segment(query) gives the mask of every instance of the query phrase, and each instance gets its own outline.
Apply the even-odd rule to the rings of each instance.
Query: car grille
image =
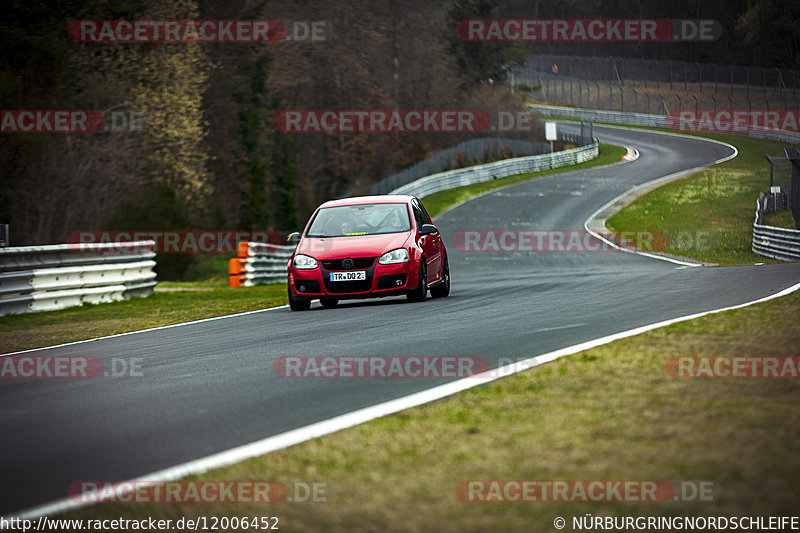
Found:
[[[352,281],[330,282],[330,272],[324,268],[321,269],[323,281],[326,289],[329,293],[350,293],[367,292],[371,290],[372,286],[372,282],[374,275],[374,266],[366,270],[366,280]]]
[[[332,282],[326,281],[325,284],[329,293],[349,293],[368,292],[371,288],[372,278],[369,276],[367,280],[359,281],[354,281]]]
[[[376,257],[364,257],[360,258],[350,258],[353,262],[353,266],[346,268],[342,266],[342,261],[349,258],[329,260],[323,260],[322,263],[323,268],[330,271],[351,270],[361,270],[369,268],[374,264]]]

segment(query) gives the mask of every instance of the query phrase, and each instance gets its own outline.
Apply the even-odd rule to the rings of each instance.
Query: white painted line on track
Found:
[[[704,169],[710,166],[722,163],[738,156],[738,148],[725,142],[712,139],[651,130],[644,130],[654,134],[667,135],[701,140],[723,145],[733,150],[733,154],[704,165],[681,171],[646,182],[624,192],[602,206],[589,216],[584,223],[584,230],[616,249],[625,252],[673,263],[686,267],[698,267],[703,265],[696,263],[683,261],[673,258],[630,248],[622,247],[589,228],[589,225],[597,215],[627,196],[636,195],[642,190],[652,188],[662,183],[667,183],[681,177],[689,175]],[[614,126],[598,125],[598,127],[605,127],[629,130],[629,128]],[[638,160],[639,153],[637,149],[637,156]]]
[[[150,328],[82,340],[59,344],[55,345],[0,354],[1,357],[37,351],[45,350],[84,343],[94,342],[99,340],[132,335],[140,333],[167,329],[206,322],[236,317],[288,308],[288,304],[279,306],[243,312],[227,315],[205,318],[187,322],[183,322]]]
[[[168,481],[222,467],[297,444],[413,407],[419,406],[498,379],[512,375],[559,358],[662,327],[716,313],[737,309],[764,302],[790,294],[800,288],[800,282],[770,296],[733,306],[697,313],[647,325],[556,350],[494,369],[486,376],[479,376],[460,379],[403,397],[364,408],[303,427],[145,475],[129,481]],[[699,266],[657,255],[621,248],[589,229],[588,224],[596,215],[626,195],[634,193],[639,188],[676,178],[679,174],[688,174],[728,160],[738,155],[738,149],[724,142],[700,137],[693,138],[725,145],[733,149],[733,154],[709,164],[666,176],[643,184],[622,194],[593,213],[584,224],[585,229],[596,237],[621,250],[688,266]],[[91,502],[77,502],[68,497],[53,502],[21,511],[16,515],[1,518],[17,517],[24,519],[35,518],[91,505]],[[285,305],[277,307],[204,319],[141,330],[13,353],[21,353],[95,341],[100,339],[116,337],[269,311],[289,307]],[[648,130],[653,133],[686,137],[678,134]]]
[[[673,324],[725,311],[738,309],[784,296],[800,289],[800,282],[772,295],[741,304],[692,314],[635,328],[564,348],[506,365],[490,371],[488,376],[477,376],[460,379],[403,397],[360,409],[300,428],[155,472],[128,481],[168,481],[232,464],[294,445],[407,409],[435,401],[468,389],[494,381],[572,354]],[[25,510],[14,516],[24,519],[30,519],[87,506],[92,502],[82,503],[66,498]]]

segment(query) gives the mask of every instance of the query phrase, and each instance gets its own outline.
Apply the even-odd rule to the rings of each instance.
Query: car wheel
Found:
[[[447,257],[445,256],[442,267],[442,271],[441,274],[444,281],[431,289],[431,296],[435,298],[446,297],[450,294],[450,280],[449,263]]]
[[[427,278],[426,259],[421,256],[420,263],[418,280],[418,284],[417,288],[412,290],[407,293],[407,299],[410,301],[419,302],[425,300],[427,295]]]
[[[335,308],[338,304],[339,300],[338,299],[328,298],[321,298],[320,301],[321,305],[326,308],[329,309]]]
[[[290,309],[293,311],[304,311],[310,309],[310,300],[302,298],[297,299],[292,296],[291,292],[287,287]]]

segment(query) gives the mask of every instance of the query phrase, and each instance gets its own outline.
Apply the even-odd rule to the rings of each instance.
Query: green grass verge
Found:
[[[259,287],[231,289],[227,287],[227,264],[229,255],[197,256],[185,275],[193,282],[163,282],[158,285],[157,293],[147,298],[96,305],[90,305],[59,311],[0,317],[0,345],[3,353],[98,337],[187,321],[287,304],[285,284]],[[599,156],[591,161],[577,165],[535,173],[528,173],[442,192],[425,199],[425,203],[432,216],[455,203],[492,189],[550,174],[617,162],[625,152],[624,148],[601,144]]]
[[[464,186],[435,193],[424,198],[423,202],[431,217],[435,216],[450,207],[473,197],[488,191],[520,182],[562,172],[594,167],[619,162],[626,153],[626,149],[618,146],[601,143],[599,147],[599,156],[591,160],[577,165],[516,175],[481,183]]]
[[[766,225],[791,229],[795,229],[794,220],[790,211],[788,210],[783,210],[765,214],[762,222]]]
[[[769,167],[764,155],[783,156],[785,147],[800,147],[778,141],[746,137],[740,135],[677,131],[664,128],[598,122],[594,124],[652,131],[660,131],[723,141],[736,146],[739,152],[736,158],[659,188],[643,196],[608,220],[606,226],[613,231],[664,231],[672,244],[665,250],[659,247],[660,251],[724,265],[749,264],[760,262],[782,262],[754,254],[751,249],[752,225],[755,214],[755,202],[759,195],[769,189]],[[795,228],[790,211],[781,211],[766,215],[765,223],[780,227]],[[541,120],[577,121],[567,118],[538,116]]]
[[[190,283],[168,282],[159,284],[157,292],[148,297],[94,305],[88,305],[56,311],[0,317],[0,345],[4,353],[87,339],[200,319],[277,306],[286,303],[286,285],[257,286],[246,290],[230,288],[218,282]],[[163,286],[169,292],[160,292]]]
[[[719,140],[736,146],[740,154],[733,159],[658,188],[646,194],[610,218],[605,225],[612,231],[658,230],[665,232],[670,242],[665,252],[724,265],[748,264],[773,261],[750,251],[756,198],[769,187],[769,168],[763,155],[783,155],[786,144],[782,142],[731,135],[703,133],[695,136]]]
[[[779,516],[796,514],[800,479],[800,457],[794,451],[800,436],[800,380],[714,379],[675,379],[664,371],[668,358],[679,356],[796,355],[800,334],[794,324],[800,313],[800,291],[787,297],[670,326],[595,348],[436,402],[408,410],[244,462],[188,478],[194,480],[310,481],[329,484],[329,502],[226,505],[106,504],[69,513],[69,518],[164,518],[212,516],[278,516],[283,531],[553,531],[554,517],[564,517],[571,532],[571,517],[590,513],[595,516],[669,515],[674,516]],[[458,500],[455,489],[460,481],[479,479],[556,480],[702,480],[715,482],[721,491],[713,502],[609,503],[471,503]]]

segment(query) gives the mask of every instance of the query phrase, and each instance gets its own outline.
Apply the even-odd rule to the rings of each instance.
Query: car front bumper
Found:
[[[342,299],[378,297],[395,295],[416,287],[417,281],[416,270],[416,263],[409,262],[390,265],[381,265],[376,262],[369,269],[363,269],[366,273],[366,279],[362,281],[331,281],[330,277],[331,271],[325,269],[321,264],[315,269],[302,269],[288,268],[289,290],[294,297],[306,297],[310,299],[322,298],[331,298]]]

